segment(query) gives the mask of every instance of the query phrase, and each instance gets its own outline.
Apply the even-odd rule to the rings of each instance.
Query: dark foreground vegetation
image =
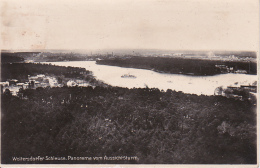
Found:
[[[1,151],[2,163],[22,164],[27,163],[99,163],[132,163],[141,164],[145,163],[184,164],[256,164],[256,107],[248,101],[241,101],[218,96],[201,96],[186,94],[169,90],[165,92],[157,89],[130,89],[115,87],[87,87],[83,88],[77,87],[64,87],[60,88],[42,88],[21,90],[18,97],[13,96],[8,92],[1,94],[2,113],[1,132],[2,138]],[[67,160],[63,161],[14,162],[12,157],[32,157],[43,156],[65,157],[69,156],[86,157],[121,156],[137,156],[140,160],[122,161],[71,161]]]
[[[130,57],[128,58],[121,58],[109,59],[99,60],[98,59],[97,64],[102,64],[115,66],[126,67],[145,69],[148,69],[166,73],[180,74],[205,75],[214,75],[223,73],[220,69],[215,66],[216,65],[225,65],[229,67],[233,67],[234,71],[239,70],[246,70],[248,74],[256,74],[257,70],[257,66],[256,63],[250,62],[238,62],[233,61],[225,62],[214,60],[189,59],[177,58],[173,58],[151,57]]]

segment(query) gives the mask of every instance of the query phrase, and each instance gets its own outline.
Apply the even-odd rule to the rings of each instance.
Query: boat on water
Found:
[[[136,76],[128,74],[125,74],[120,77],[122,78],[136,78]]]

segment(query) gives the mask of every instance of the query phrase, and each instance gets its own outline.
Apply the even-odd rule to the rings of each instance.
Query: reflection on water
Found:
[[[195,94],[214,95],[214,91],[219,85],[224,87],[232,85],[244,85],[251,84],[255,81],[257,81],[257,75],[237,74],[223,74],[212,76],[190,76],[178,74],[167,74],[159,73],[149,70],[129,68],[117,67],[116,66],[100,65],[95,64],[95,61],[72,61],[70,62],[51,62],[51,64],[62,66],[82,67],[93,72],[94,76],[98,79],[104,81],[104,82],[113,86],[117,86],[131,88],[143,88],[147,86],[150,88],[157,88],[165,90],[170,89],[187,93]],[[137,78],[122,78],[121,76],[125,74],[133,75]]]

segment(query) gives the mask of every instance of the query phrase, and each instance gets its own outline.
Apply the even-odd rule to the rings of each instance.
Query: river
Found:
[[[217,87],[221,86],[225,87],[230,86],[236,86],[252,84],[253,82],[257,81],[257,75],[239,74],[231,74],[233,73],[226,74],[222,74],[211,76],[191,76],[179,74],[172,74],[160,73],[150,70],[130,68],[119,67],[115,66],[101,65],[96,64],[95,61],[72,61],[68,62],[49,62],[54,65],[86,68],[88,70],[92,71],[94,76],[98,79],[104,82],[113,86],[125,87],[130,88],[144,88],[147,86],[150,88],[158,88],[161,90],[165,90],[170,89],[187,93],[195,94],[200,95],[202,94],[207,95],[214,95],[214,92]],[[136,76],[136,78],[122,78],[121,75],[128,74]]]

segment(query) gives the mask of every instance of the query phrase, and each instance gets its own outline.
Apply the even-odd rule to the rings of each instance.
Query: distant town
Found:
[[[214,60],[231,61],[252,62],[256,62],[256,52],[238,52],[232,51],[228,52],[220,51],[175,51],[153,50],[112,50],[104,51],[100,50],[94,51],[85,51],[87,52],[79,51],[72,52],[66,51],[57,51],[55,50],[51,52],[46,51],[36,52],[20,52],[6,51],[2,51],[2,58],[5,61],[9,61],[10,57],[5,56],[11,56],[15,57],[20,58],[20,61],[29,62],[43,62],[66,61],[93,61],[103,59],[123,58],[121,57],[127,58],[135,56],[148,57],[161,57],[172,58],[197,59]],[[19,59],[16,60],[19,61]]]

